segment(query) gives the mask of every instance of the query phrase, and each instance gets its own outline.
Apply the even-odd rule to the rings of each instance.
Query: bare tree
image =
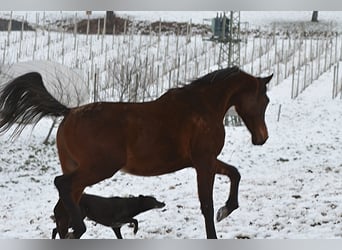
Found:
[[[148,74],[145,69],[146,59],[144,60],[135,57],[131,60],[127,60],[123,65],[121,62],[114,60],[110,63],[115,66],[110,71],[112,82],[111,81],[112,86],[111,87],[115,93],[112,96],[118,98],[118,101],[134,101],[132,102],[142,101],[143,96],[149,95],[147,88],[147,84],[142,79],[142,75]]]

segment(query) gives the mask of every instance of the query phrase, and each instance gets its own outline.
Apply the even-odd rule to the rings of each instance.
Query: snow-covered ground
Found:
[[[330,69],[311,85],[295,100],[290,99],[291,79],[286,79],[269,91],[270,103],[266,115],[269,132],[269,139],[264,146],[252,146],[250,139],[250,135],[245,127],[227,127],[225,144],[219,158],[238,167],[242,176],[239,195],[240,208],[216,225],[218,237],[226,239],[237,238],[273,238],[277,239],[292,238],[342,238],[342,132],[341,128],[342,112],[342,102],[341,98],[331,99],[333,73]],[[53,178],[61,173],[54,141],[56,131],[54,129],[49,145],[42,145],[52,121],[44,118],[33,130],[29,127],[14,141],[9,140],[8,135],[0,136],[0,238],[14,239],[50,238],[54,224],[50,217],[58,195],[53,183]],[[195,170],[185,169],[178,172],[158,177],[138,177],[119,172],[113,177],[86,189],[87,192],[105,196],[154,195],[157,199],[167,204],[163,209],[152,210],[137,216],[139,223],[139,232],[134,236],[132,227],[124,226],[122,230],[124,238],[183,238],[188,239],[205,238],[204,221],[200,211],[197,193]],[[217,176],[215,181],[214,204],[216,210],[224,204],[229,191],[229,180],[225,177]],[[83,238],[116,238],[110,229],[86,220],[87,230]],[[282,21],[286,21],[285,16],[274,13],[266,14],[256,12],[250,18],[255,17],[255,23]],[[332,12],[331,20],[338,22],[342,28],[342,14],[338,20],[336,13]],[[296,13],[300,20],[310,19],[310,12],[304,12],[303,17]],[[328,18],[322,11],[321,19]],[[280,104],[281,109],[279,122],[278,113]]]

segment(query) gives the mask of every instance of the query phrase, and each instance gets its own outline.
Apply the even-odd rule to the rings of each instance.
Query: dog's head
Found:
[[[138,198],[141,200],[145,207],[147,207],[151,209],[156,208],[162,208],[166,205],[164,204],[166,203],[158,201],[155,197],[151,196],[138,195],[140,196]]]

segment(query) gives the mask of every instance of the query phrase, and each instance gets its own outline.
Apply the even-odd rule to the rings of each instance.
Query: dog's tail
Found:
[[[14,137],[20,134],[27,124],[31,123],[36,124],[42,118],[46,116],[52,116],[54,117],[65,116],[69,113],[70,109],[62,104],[51,95],[44,86],[42,78],[40,74],[36,72],[31,72],[14,79],[3,87],[0,91],[0,133],[4,133],[10,129],[12,125],[16,123],[17,125],[11,136]]]

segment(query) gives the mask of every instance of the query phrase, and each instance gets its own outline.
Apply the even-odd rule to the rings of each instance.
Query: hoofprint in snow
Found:
[[[290,99],[291,79],[286,79],[279,85],[270,89],[269,96],[271,100],[266,116],[270,137],[264,146],[253,146],[250,141],[250,135],[245,127],[226,127],[226,143],[218,158],[237,167],[242,175],[239,196],[240,207],[227,218],[216,225],[218,237],[226,239],[237,238],[274,238],[278,239],[291,238],[342,238],[342,186],[341,182],[342,170],[342,133],[340,126],[342,115],[342,101],[338,98],[331,100],[332,72],[328,71],[311,85],[295,100]],[[55,226],[50,217],[58,195],[53,183],[54,177],[61,174],[56,148],[54,143],[55,129],[50,140],[51,145],[42,145],[52,123],[51,119],[43,119],[33,130],[29,125],[15,141],[10,141],[9,134],[0,137],[0,205],[0,238],[12,239],[51,238],[51,231]],[[149,211],[138,216],[139,230],[135,236],[130,228],[124,225],[122,232],[124,238],[140,238],[145,239],[162,238],[166,239],[181,238],[190,239],[205,238],[204,220],[201,214],[197,194],[195,170],[188,168],[172,174],[154,177],[139,177],[119,172],[111,178],[86,189],[86,192],[104,196],[154,195],[157,199],[166,203],[165,209]],[[226,201],[229,190],[229,179],[218,175],[215,180],[214,197],[215,212]],[[111,229],[86,221],[87,231],[82,238],[115,238]],[[281,108],[279,120],[278,113],[280,104]]]

